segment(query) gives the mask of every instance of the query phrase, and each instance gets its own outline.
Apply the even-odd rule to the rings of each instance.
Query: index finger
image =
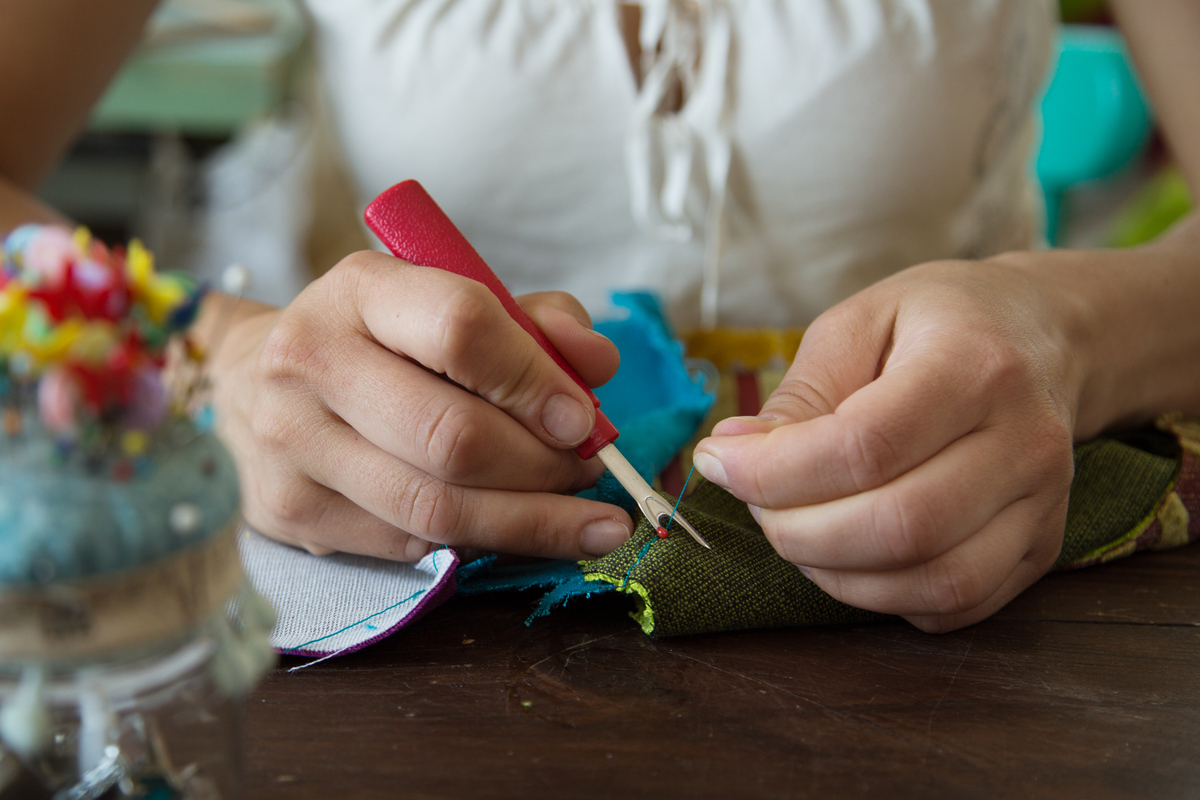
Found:
[[[558,448],[574,447],[586,438],[595,424],[594,402],[508,314],[492,292],[477,281],[439,270],[416,266],[383,254],[368,254],[365,267],[346,289],[369,335],[389,349],[439,373],[505,411],[546,444]]]

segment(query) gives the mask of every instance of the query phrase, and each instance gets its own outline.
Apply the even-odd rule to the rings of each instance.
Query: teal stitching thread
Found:
[[[366,622],[371,619],[394,609],[419,597],[428,590],[423,589],[392,605],[329,634],[298,645],[283,652],[285,654],[292,654],[320,641],[336,636]],[[437,559],[435,554],[433,567],[437,568]],[[367,626],[373,630],[377,628],[371,626]],[[441,549],[448,549],[447,545]]]
[[[422,589],[405,599],[334,632],[299,645],[284,652],[287,654],[292,654],[322,640],[333,637],[360,625],[373,618],[396,608],[424,594],[426,590]]]
[[[690,482],[690,479],[695,470],[695,463],[693,463],[692,467],[687,477],[675,504],[666,526],[665,527],[669,530],[674,517],[679,506],[687,486]]]
[[[657,538],[656,534],[645,544],[635,560],[628,569],[622,584],[619,590],[623,591],[627,588],[632,572],[641,561]],[[665,527],[669,529],[691,477],[695,470],[695,463],[690,470],[686,480]]]
[[[627,588],[630,577],[632,572],[648,551],[657,537],[655,536],[650,539],[644,546],[634,562],[630,566],[620,589],[623,591]]]

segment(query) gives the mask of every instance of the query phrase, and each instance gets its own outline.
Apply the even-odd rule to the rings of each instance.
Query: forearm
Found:
[[[1140,74],[1151,96],[1160,126],[1195,195],[1200,197],[1200,104],[1197,100],[1197,83],[1200,79],[1200,4],[1194,0],[1110,0],[1110,4],[1124,33]]]
[[[85,123],[91,108],[140,37],[143,25],[158,0],[8,0],[0,3],[0,106],[4,111],[5,124],[0,125],[0,176],[32,192]]]
[[[1117,250],[1067,251],[1003,256],[999,259],[1024,270],[1043,291],[1074,372],[1078,398],[1074,431],[1077,441],[1090,438],[1107,428],[1148,421],[1161,412],[1180,411],[1200,415],[1200,214],[1193,214],[1157,241],[1143,247]]]

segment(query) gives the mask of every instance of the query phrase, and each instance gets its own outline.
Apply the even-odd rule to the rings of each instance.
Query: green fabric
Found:
[[[598,560],[583,563],[582,569],[587,580],[608,582],[638,598],[638,609],[632,614],[646,632],[660,637],[709,631],[871,621],[885,616],[847,606],[824,593],[792,564],[777,555],[742,502],[713,483],[702,482],[681,506],[681,512],[713,548],[707,551],[677,527],[668,539],[659,539],[644,517],[630,541],[614,552]]]
[[[681,512],[713,547],[707,551],[677,528],[668,539],[660,539],[643,518],[630,541],[606,557],[580,564],[586,580],[608,582],[637,599],[637,609],[632,615],[648,634],[664,636],[754,628],[863,622],[887,619],[886,615],[859,610],[831,598],[776,554],[743,503],[714,484],[703,481],[681,505]],[[1078,446],[1063,549],[1055,569],[1084,566],[1133,550],[1133,542],[1155,519],[1155,511],[1174,484],[1180,465],[1179,447],[1173,435],[1150,430],[1124,439],[1100,439]]]
[[[1146,431],[1124,439],[1100,438],[1078,446],[1075,452],[1075,477],[1072,484],[1063,547],[1054,569],[1065,569],[1090,565],[1143,533],[1153,520],[1155,511],[1173,485],[1180,466],[1179,448],[1173,436],[1157,431]]]

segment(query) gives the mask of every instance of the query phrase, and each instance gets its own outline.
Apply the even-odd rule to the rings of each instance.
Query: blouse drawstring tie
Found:
[[[712,330],[717,324],[724,207],[731,155],[729,127],[729,66],[731,54],[731,14],[723,0],[643,0],[639,38],[642,55],[643,82],[634,106],[626,147],[633,216],[641,229],[654,236],[676,242],[690,242],[701,225],[705,239],[701,307],[701,327]],[[689,214],[687,201],[697,152],[702,156],[708,187],[707,203],[700,220]],[[679,111],[666,110],[664,100],[677,81],[682,85],[685,100]]]

